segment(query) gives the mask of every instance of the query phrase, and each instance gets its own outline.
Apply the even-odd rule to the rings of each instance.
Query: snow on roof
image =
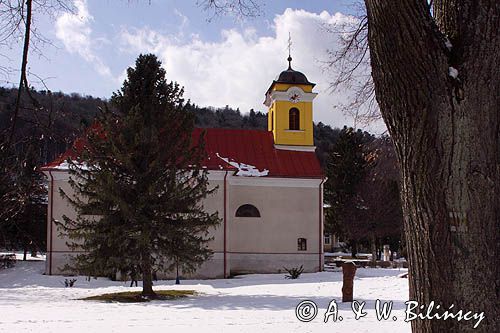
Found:
[[[235,161],[231,161],[229,160],[231,159],[222,157],[217,153],[216,152],[217,157],[218,157],[227,163],[233,166],[239,170],[236,173],[237,177],[238,176],[260,177],[267,176],[269,172],[269,170],[265,169],[261,171],[256,168],[255,166],[242,163],[239,163]]]
[[[196,128],[192,133],[195,144],[204,131],[205,148],[208,156],[203,164],[212,170],[230,170],[239,171],[247,176],[255,176],[258,171],[260,176],[295,178],[323,178],[324,174],[315,153],[310,151],[298,151],[277,149],[274,144],[273,132],[262,130],[236,129],[210,128]],[[241,170],[246,168],[254,170],[248,172]]]
[[[53,167],[54,170],[69,170],[72,166],[72,164],[69,163],[68,160],[66,160],[61,163]],[[83,163],[73,162],[73,164],[75,167],[81,170],[89,170],[89,166],[84,161]]]

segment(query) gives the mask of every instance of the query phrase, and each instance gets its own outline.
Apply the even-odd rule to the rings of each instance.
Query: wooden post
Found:
[[[344,262],[342,265],[343,276],[342,297],[342,302],[352,302],[353,300],[353,282],[356,270],[356,265],[352,262]]]

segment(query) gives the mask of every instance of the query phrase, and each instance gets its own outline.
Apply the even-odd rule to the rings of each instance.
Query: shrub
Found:
[[[78,280],[76,279],[65,279],[64,283],[65,287],[73,287],[75,283]]]
[[[289,269],[284,267],[285,271],[288,272],[288,275],[285,275],[285,278],[288,279],[297,279],[302,273],[304,269],[302,264],[298,269],[297,267],[291,268]]]

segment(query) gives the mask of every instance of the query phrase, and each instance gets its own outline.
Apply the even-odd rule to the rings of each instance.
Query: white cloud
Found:
[[[220,42],[204,42],[197,35],[192,35],[187,42],[181,42],[177,36],[162,34],[147,27],[136,29],[123,29],[121,35],[124,50],[128,52],[153,52],[160,57],[167,71],[168,78],[176,81],[185,86],[185,95],[195,103],[204,106],[226,106],[239,107],[243,113],[251,109],[267,111],[262,104],[266,90],[279,73],[287,68],[287,42],[290,31],[292,38],[292,67],[296,70],[303,72],[311,82],[318,83],[314,90],[320,94],[315,101],[315,121],[321,121],[335,126],[352,125],[353,121],[334,109],[334,105],[345,98],[345,93],[330,93],[329,88],[329,76],[324,71],[323,61],[327,58],[327,49],[336,49],[339,37],[324,30],[324,24],[336,24],[352,22],[353,18],[340,13],[332,14],[325,11],[319,14],[298,10],[287,9],[284,13],[275,17],[272,27],[275,33],[271,36],[258,36],[254,29],[238,30],[222,30]]]
[[[81,56],[86,61],[92,64],[98,73],[103,76],[112,77],[110,69],[95,53],[93,48],[95,42],[103,42],[103,38],[98,38],[94,41],[91,37],[92,33],[91,24],[93,20],[93,16],[88,12],[87,0],[74,0],[74,5],[76,9],[76,13],[70,13],[66,12],[61,14],[57,19],[55,24],[56,30],[56,37],[61,40],[66,50],[71,53],[75,53]]]

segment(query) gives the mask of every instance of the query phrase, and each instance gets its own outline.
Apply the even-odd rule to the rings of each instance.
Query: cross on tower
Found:
[[[289,63],[289,68],[287,69],[291,69],[291,63],[292,59],[291,54],[291,45],[292,47],[291,33],[289,32],[288,44],[288,48],[289,54],[288,59],[287,59]]]

